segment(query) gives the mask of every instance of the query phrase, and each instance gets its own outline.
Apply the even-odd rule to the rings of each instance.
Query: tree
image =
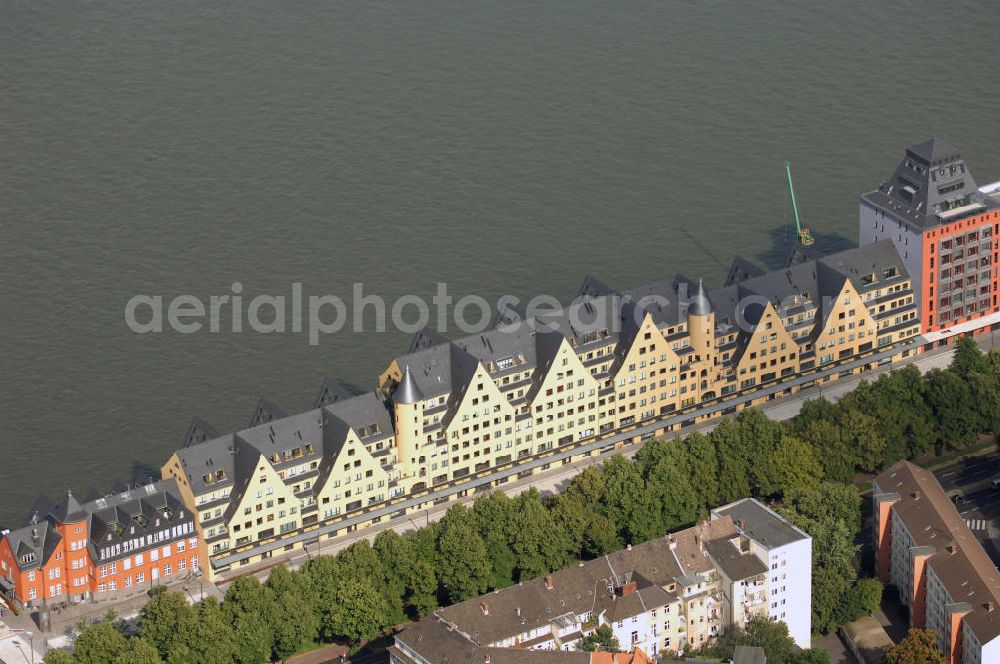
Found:
[[[875,578],[866,578],[860,580],[857,585],[860,606],[865,615],[872,615],[880,609],[884,589],[881,581]]]
[[[812,536],[813,567],[812,622],[814,629],[826,633],[837,627],[838,610],[845,595],[857,577],[855,538],[860,529],[861,500],[854,486],[825,482],[815,489],[793,491],[787,496],[780,510],[791,522]]]
[[[126,651],[126,640],[118,630],[111,623],[103,622],[85,628],[75,640],[73,646],[75,660],[80,664],[112,664],[113,660]]]
[[[760,647],[765,651],[769,664],[789,664],[792,660],[792,655],[794,648],[794,642],[789,635],[787,625],[783,622],[776,622],[766,616],[756,615],[751,617],[746,626],[745,631],[746,636],[744,645]]]
[[[751,494],[751,490],[748,467],[749,461],[747,457],[741,436],[740,426],[733,419],[724,419],[710,432],[710,439],[717,449],[719,461],[718,465],[719,475],[719,498],[721,502],[727,503],[747,497]]]
[[[138,637],[128,638],[126,649],[112,660],[112,664],[163,664],[163,660],[159,655],[155,646],[148,641]],[[259,664],[266,660],[260,660],[254,664]]]
[[[274,634],[274,656],[280,659],[284,659],[300,650],[304,646],[314,640],[318,632],[319,625],[316,616],[308,602],[301,597],[290,592],[283,592],[277,599],[271,614],[271,623]]]
[[[270,660],[275,649],[274,631],[270,621],[267,617],[273,611],[270,605],[265,613],[243,613],[238,616],[233,623],[233,632],[235,644],[234,660],[239,664],[259,664]]]
[[[759,497],[771,496],[777,493],[777,489],[769,462],[778,444],[782,431],[782,426],[759,410],[753,408],[742,411],[736,418],[743,444],[748,454],[747,459],[752,495]]]
[[[503,588],[513,584],[517,562],[516,557],[510,546],[510,540],[515,509],[512,499],[503,491],[482,495],[474,503],[473,510],[476,515],[480,533],[486,547],[493,572],[491,585],[496,588]]]
[[[619,642],[613,633],[610,627],[606,625],[601,625],[593,632],[587,635],[583,638],[580,646],[580,650],[588,652],[617,652],[621,650]]]
[[[186,645],[186,637],[194,631],[195,613],[182,594],[173,592],[159,592],[140,610],[140,635],[155,647],[165,661],[169,659],[172,652],[182,645]]]
[[[793,658],[794,664],[830,664],[830,659],[828,653],[824,650],[817,648],[811,648],[801,652]]]
[[[932,630],[911,628],[906,636],[897,644],[887,650],[883,658],[883,664],[945,664],[946,660],[941,654],[936,645],[937,634]]]
[[[689,466],[690,483],[697,493],[701,508],[718,505],[719,501],[719,468],[717,451],[709,438],[701,433],[695,432],[686,437],[683,444],[685,448]]]
[[[214,597],[208,597],[196,607],[196,620],[190,633],[185,634],[187,647],[190,653],[190,659],[193,663],[210,662],[230,662],[234,659],[237,649],[232,626],[226,619],[218,602]]]
[[[451,602],[459,602],[486,592],[492,572],[485,546],[479,534],[469,521],[458,520],[445,526],[438,543],[439,577],[447,596]]]
[[[543,505],[537,490],[532,489],[517,496],[510,524],[510,547],[515,555],[519,581],[528,580],[542,575],[553,569],[561,568],[567,563],[566,554],[567,543],[563,533],[559,530],[551,514]]]
[[[827,481],[847,484],[852,482],[855,469],[855,456],[844,437],[843,432],[834,422],[823,420],[816,420],[807,425],[801,433],[802,437],[816,453],[823,470],[823,476]]]
[[[77,664],[76,658],[71,654],[65,651],[57,649],[50,649],[43,658],[44,664]]]
[[[736,629],[730,630],[720,637],[714,645],[704,649],[703,653],[729,662],[733,657],[736,647],[742,645],[762,648],[766,654],[768,664],[792,664],[795,645],[788,632],[787,625],[781,622],[776,622],[765,616],[755,615],[750,618],[744,630]]]
[[[989,369],[987,360],[975,340],[970,337],[961,337],[954,343],[954,354],[950,368],[958,375],[964,378],[973,373],[987,373]]]
[[[866,578],[861,580],[847,591],[843,596],[839,607],[836,613],[836,622],[840,625],[856,620],[861,617],[872,615],[880,608],[883,590],[882,583],[878,579]]]
[[[819,486],[824,471],[818,459],[814,448],[797,436],[787,435],[782,435],[772,455],[769,463],[771,476],[777,493],[782,495],[815,488]]]
[[[431,613],[438,605],[437,599],[438,581],[435,571],[428,563],[422,560],[418,560],[414,564],[410,578],[407,599],[407,604],[414,618],[419,619]]]
[[[323,610],[321,633],[325,640],[330,641],[341,638],[353,644],[370,639],[391,625],[390,604],[383,591],[375,586],[370,578],[361,577],[344,579],[335,589],[332,595],[327,598]]]
[[[854,464],[857,470],[872,473],[881,469],[885,460],[886,442],[878,432],[876,419],[857,410],[842,409],[837,420],[838,425],[848,449],[854,452]]]
[[[959,449],[974,443],[979,429],[979,415],[968,383],[960,377],[957,372],[949,370],[932,370],[926,377],[926,398],[937,420],[938,442],[938,449]]]

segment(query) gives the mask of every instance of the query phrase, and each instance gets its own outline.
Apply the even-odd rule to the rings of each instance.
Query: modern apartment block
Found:
[[[396,636],[390,659],[395,664],[436,664],[447,661],[489,661],[481,657],[506,657],[495,661],[548,662],[553,651],[576,652],[583,638],[603,625],[610,627],[623,649],[652,655],[679,654],[687,645],[697,649],[710,644],[727,629],[744,626],[752,615],[769,615],[787,624],[797,644],[808,648],[811,607],[811,538],[757,501],[750,498],[713,510],[710,519],[690,528],[586,562],[437,611]]]
[[[935,333],[951,328],[968,331],[1000,321],[1000,304],[997,291],[1000,278],[997,266],[1000,249],[1000,201],[977,188],[971,172],[957,149],[941,141],[932,139],[907,149],[893,176],[876,190],[862,195],[860,206],[859,244],[864,245],[888,239],[894,243],[911,278],[919,302],[922,331],[933,340]]]
[[[600,452],[601,446],[625,443],[629,431],[685,413],[745,395],[732,409],[765,402],[761,388],[791,394],[799,385],[779,386],[807,374],[852,363],[831,375],[850,373],[918,351],[919,321],[911,281],[893,243],[886,241],[799,263],[770,274],[741,261],[726,286],[712,291],[684,276],[620,292],[589,276],[583,283],[580,296],[568,307],[529,319],[514,315],[483,333],[452,340],[430,331],[417,333],[408,351],[392,359],[378,378],[376,391],[352,397],[327,382],[315,410],[290,416],[263,401],[248,429],[222,436],[197,419],[184,446],[162,468],[163,477],[176,479],[187,507],[198,515],[197,526],[206,543],[203,566],[212,580],[245,566],[391,516],[423,509],[443,499],[433,493],[461,485],[448,498],[472,493],[545,468],[543,458],[567,452],[564,464]],[[655,429],[660,436],[681,424],[673,423]]]
[[[34,518],[30,525],[5,534],[0,541],[0,588],[5,596],[28,608],[65,603],[77,603],[88,599],[117,600],[144,593],[155,585],[199,570],[199,540],[192,511],[185,506],[173,480],[165,480],[81,504],[70,494],[43,519]]]
[[[938,646],[950,664],[988,664],[1000,661],[1000,574],[932,473],[908,462],[900,462],[879,475],[873,482],[873,531],[877,572],[883,583],[894,585],[901,601],[909,609],[911,626],[932,629],[938,634]]]

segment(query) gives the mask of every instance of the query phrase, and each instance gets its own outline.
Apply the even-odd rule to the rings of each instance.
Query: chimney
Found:
[[[521,615],[521,609],[518,605],[518,607],[516,607],[516,614],[519,618]]]
[[[545,583],[546,587],[548,590],[552,590],[554,586],[554,582],[552,576],[548,574],[545,578]]]
[[[914,491],[912,494],[912,498],[916,500],[919,500],[921,496],[920,492],[918,491]]]
[[[489,605],[484,602],[479,604],[482,612],[484,616],[488,616],[489,614]]]
[[[637,582],[633,581],[622,586],[622,596],[624,597],[632,594],[636,592],[637,588]]]
[[[632,550],[632,544],[630,543],[628,543],[626,547],[627,552]]]
[[[995,607],[994,603],[992,601],[989,601],[985,602],[984,607],[987,612],[987,613],[991,613],[994,611]]]
[[[954,555],[956,552],[956,546],[954,542],[950,542],[946,545],[945,549],[949,554]]]

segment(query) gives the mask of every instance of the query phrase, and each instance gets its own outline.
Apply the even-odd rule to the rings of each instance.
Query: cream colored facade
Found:
[[[204,568],[214,577],[319,539],[307,534],[322,527],[326,538],[363,524],[338,527],[340,521],[444,487],[469,482],[470,486],[451,497],[469,494],[487,475],[681,412],[696,414],[696,408],[860,357],[918,335],[918,317],[909,280],[891,243],[885,242],[750,277],[709,292],[684,277],[619,293],[592,279],[585,283],[586,298],[537,319],[509,322],[480,334],[452,341],[430,332],[418,334],[408,352],[394,358],[378,378],[378,390],[356,397],[342,397],[298,416],[270,418],[246,430],[189,445],[176,453],[163,468],[164,477],[176,477],[186,501],[199,513],[199,528],[208,548]],[[698,615],[688,639],[711,633],[710,614]],[[429,502],[395,511],[425,509]]]

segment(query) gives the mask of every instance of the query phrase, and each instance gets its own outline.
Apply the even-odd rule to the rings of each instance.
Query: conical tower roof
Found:
[[[71,523],[80,521],[86,519],[86,514],[77,500],[68,489],[66,498],[53,510],[52,514],[56,519],[62,523]]]
[[[702,280],[699,278],[698,288],[688,309],[688,315],[703,316],[708,315],[712,309],[711,303],[704,291]]]
[[[424,397],[407,365],[404,370],[404,374],[393,395],[393,401],[398,404],[414,404],[423,401]]]

